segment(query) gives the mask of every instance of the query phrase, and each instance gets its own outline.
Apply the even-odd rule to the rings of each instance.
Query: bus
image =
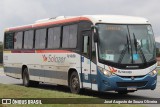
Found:
[[[4,34],[4,63],[4,71],[7,76],[13,77],[18,79],[22,79],[24,86],[28,87],[37,85],[41,82],[54,84],[68,86],[72,93],[78,93],[84,89],[88,89],[103,92],[110,91],[114,91],[121,94],[125,94],[139,90],[147,89],[152,90],[156,89],[157,77],[157,73],[156,68],[157,64],[156,59],[156,51],[154,34],[150,23],[147,19],[139,17],[116,15],[84,15],[80,16],[59,16],[57,17],[39,20],[32,24],[28,25],[6,28]]]

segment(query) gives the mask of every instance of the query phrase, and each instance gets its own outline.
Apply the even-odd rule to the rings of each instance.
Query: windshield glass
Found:
[[[150,25],[120,25],[102,24],[98,24],[99,40],[99,55],[100,59],[116,63],[126,64],[130,64],[134,63],[135,64],[139,64],[155,60],[155,44],[152,29]]]

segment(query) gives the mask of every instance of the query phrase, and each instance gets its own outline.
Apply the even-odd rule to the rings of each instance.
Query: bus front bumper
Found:
[[[100,73],[101,77],[100,75],[98,89],[100,91],[106,92],[104,91],[122,91],[126,90],[125,91],[129,89],[134,89],[138,90],[143,89],[149,89],[154,90],[156,87],[157,79],[157,75],[152,76],[149,74],[148,74],[144,76],[134,77],[135,78],[127,77],[123,77],[115,75],[108,77]]]

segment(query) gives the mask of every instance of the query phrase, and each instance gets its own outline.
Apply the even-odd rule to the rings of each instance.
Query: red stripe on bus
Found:
[[[33,28],[36,27],[40,27],[52,25],[56,24],[60,24],[65,23],[74,22],[82,20],[84,20],[91,21],[87,18],[83,17],[79,17],[75,18],[67,19],[56,21],[47,22],[45,23],[46,22],[42,23],[35,24],[34,23]]]
[[[73,53],[73,52],[65,50],[12,50],[11,53]]]
[[[11,53],[35,53],[35,50],[12,50]]]
[[[27,29],[32,28],[32,25],[27,25],[18,27],[9,28],[9,31],[13,31],[18,30]]]
[[[80,21],[84,20],[89,21],[91,20],[85,17],[75,17],[77,18],[63,19],[58,21],[54,21],[41,23],[30,25],[26,25],[17,27],[9,28],[9,31],[13,31],[27,29],[39,27],[49,26],[50,25],[59,24],[73,22]]]
[[[36,53],[73,53],[73,52],[65,50],[36,50]]]

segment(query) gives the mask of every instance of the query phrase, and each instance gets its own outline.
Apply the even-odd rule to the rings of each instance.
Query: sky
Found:
[[[69,16],[90,15],[103,14],[120,15],[124,15],[135,16],[144,17],[148,19],[151,22],[156,40],[156,41],[160,42],[160,7],[159,9],[160,0],[0,0],[0,41],[3,41],[3,33],[5,28],[22,25],[31,24],[35,22],[36,20],[54,17],[59,16]]]

